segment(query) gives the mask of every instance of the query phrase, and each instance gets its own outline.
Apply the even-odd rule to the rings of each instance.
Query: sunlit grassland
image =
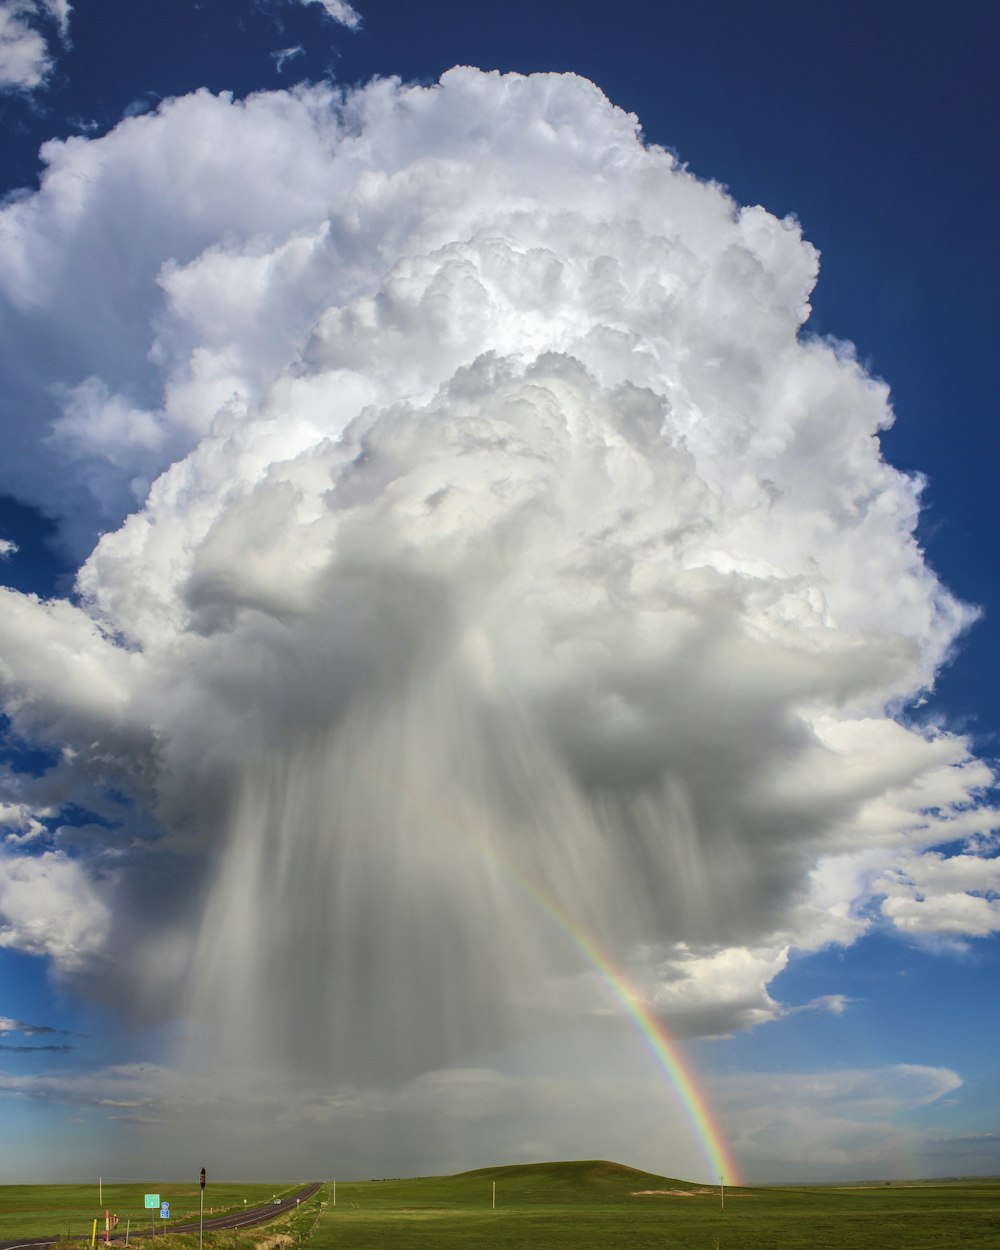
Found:
[[[274,1250],[280,1246],[324,1250],[639,1250],[929,1250],[996,1250],[1000,1243],[1000,1178],[867,1186],[727,1189],[722,1210],[719,1189],[668,1179],[612,1164],[593,1161],[485,1169],[456,1176],[358,1182],[326,1184],[315,1198],[264,1227],[205,1233],[205,1250]],[[0,1188],[0,1240],[28,1230],[9,1211],[10,1194],[55,1194],[60,1187]],[[235,1198],[234,1206],[269,1200],[274,1186],[219,1186]],[[160,1250],[196,1250],[198,1233],[160,1237]],[[197,1189],[172,1188],[179,1210],[197,1209]],[[35,1231],[59,1231],[51,1220],[45,1229],[33,1224]]]
[[[702,1187],[604,1163],[588,1162],[486,1170],[453,1177],[337,1186],[337,1206],[323,1208],[309,1250],[447,1250],[464,1247],[480,1250],[598,1250],[795,1250],[996,1250],[1000,1245],[1000,1179],[933,1184],[824,1188],[745,1188],[725,1191],[723,1210],[719,1188]],[[492,1183],[496,1181],[496,1209],[492,1209]]]

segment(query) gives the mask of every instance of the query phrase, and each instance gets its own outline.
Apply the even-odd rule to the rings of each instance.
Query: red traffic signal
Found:
[[[200,1172],[200,1187],[204,1190],[206,1183],[206,1172],[204,1166]]]

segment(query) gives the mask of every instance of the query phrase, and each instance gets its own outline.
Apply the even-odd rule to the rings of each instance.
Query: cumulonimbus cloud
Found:
[[[239,100],[197,92],[95,138],[47,144],[42,187],[4,207],[0,246],[3,335],[15,369],[6,401],[28,453],[10,464],[20,489],[62,517],[71,541],[107,529],[79,571],[75,603],[3,593],[3,693],[14,730],[57,754],[51,772],[11,797],[23,823],[27,788],[47,829],[70,802],[95,814],[86,839],[63,827],[46,848],[51,902],[62,873],[90,880],[91,921],[73,959],[125,950],[149,1000],[221,1027],[249,1065],[280,1056],[304,1071],[375,1080],[464,1063],[492,1038],[513,1039],[559,1011],[598,1021],[607,1004],[592,991],[575,931],[626,963],[654,1008],[689,1032],[718,1033],[781,1015],[767,988],[789,951],[852,941],[877,922],[913,933],[981,934],[995,929],[995,814],[982,803],[993,777],[956,734],[915,725],[904,710],[927,689],[974,613],[951,597],[926,564],[915,536],[922,484],[884,461],[877,436],[893,419],[886,386],[864,372],[849,347],[803,333],[819,259],[798,228],[695,178],[582,78],[451,71],[430,88],[379,80],[350,93],[309,86]],[[37,851],[10,849],[5,899],[17,899]],[[35,944],[58,959],[70,948],[52,913]],[[401,1043],[372,1055],[371,1030]],[[275,1005],[262,1023],[252,1002],[263,992]],[[950,868],[938,847],[966,844]]]

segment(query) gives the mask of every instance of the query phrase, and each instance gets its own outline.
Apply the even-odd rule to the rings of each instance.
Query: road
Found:
[[[235,1229],[262,1224],[287,1212],[313,1196],[319,1189],[322,1182],[313,1182],[293,1194],[265,1205],[231,1211],[227,1214],[205,1219],[202,1226],[205,1230]],[[52,1246],[61,1238],[53,1237],[30,1238],[0,1242],[0,1250],[32,1250],[37,1247]],[[199,1220],[170,1224],[169,1232],[192,1232],[199,1230]],[[158,1235],[166,1229],[145,1229],[131,1230],[130,1240]],[[125,1234],[119,1229],[111,1241],[112,1246],[123,1247]],[[103,1242],[99,1219],[98,1244]]]

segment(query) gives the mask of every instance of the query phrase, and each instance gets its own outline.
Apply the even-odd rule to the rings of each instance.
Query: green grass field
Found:
[[[995,1250],[1000,1246],[1000,1179],[832,1188],[727,1188],[721,1211],[719,1191],[602,1162],[586,1161],[488,1169],[451,1176],[337,1184],[335,1206],[330,1184],[300,1210],[258,1229],[205,1234],[205,1250],[271,1250],[280,1234],[285,1245],[305,1245],[310,1250],[632,1250],[931,1250]],[[0,1241],[22,1234],[60,1231],[56,1216],[79,1210],[84,1194],[79,1188],[39,1187],[0,1187]],[[223,1192],[233,1207],[269,1199],[275,1186],[214,1186],[216,1207]],[[197,1187],[161,1186],[157,1190],[181,1211],[197,1211]],[[157,1243],[161,1250],[194,1250],[198,1233],[165,1236]],[[491,1208],[496,1181],[496,1209]]]

